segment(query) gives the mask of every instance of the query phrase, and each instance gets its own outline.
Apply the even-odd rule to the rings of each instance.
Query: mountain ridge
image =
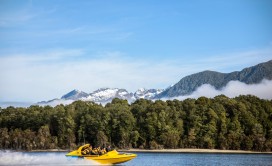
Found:
[[[129,92],[125,89],[113,88],[101,88],[95,91],[88,93],[81,91],[75,89],[62,96],[60,99],[55,99],[47,101],[39,102],[38,105],[50,105],[51,102],[55,105],[58,103],[70,103],[77,100],[90,101],[105,104],[109,102],[115,98],[126,99],[130,103],[135,101],[140,98],[152,100],[156,100],[164,98],[171,98],[180,96],[184,96],[192,94],[195,90],[205,84],[208,84],[212,86],[217,90],[219,90],[226,86],[230,81],[239,81],[248,84],[256,84],[260,83],[263,79],[272,80],[272,60],[249,67],[245,68],[240,71],[235,71],[228,73],[222,73],[220,72],[207,70],[197,73],[183,77],[180,81],[173,85],[172,85],[165,89],[151,89],[139,88],[135,93]]]
[[[66,94],[61,97],[61,99],[67,99],[65,100],[70,99],[74,100],[82,97],[87,97],[88,95],[86,92],[80,91],[76,89],[73,90]]]
[[[259,83],[264,79],[271,80],[272,78],[272,60],[269,61],[265,62],[264,62],[251,67],[245,68],[240,71],[236,71],[228,73],[222,73],[214,71],[207,70],[197,73],[184,77],[177,83],[156,96],[154,97],[160,99],[160,98],[173,97],[188,95],[189,95],[202,85],[207,84],[209,84],[215,87],[215,89],[219,90],[225,86],[226,86],[228,82],[233,81],[239,81],[248,84],[255,84]]]
[[[56,98],[51,100],[39,102],[36,104],[41,105],[51,105],[55,106],[59,103],[63,103],[67,104],[72,103],[72,102],[77,100],[88,101],[92,101],[98,103],[105,104],[112,101],[113,98],[125,99],[129,101],[130,103],[135,101],[138,99],[142,98],[147,99],[151,99],[156,95],[162,92],[164,90],[160,89],[148,89],[142,88],[138,90],[134,93],[129,92],[125,89],[113,88],[101,88],[99,89],[94,91],[90,93],[88,93],[78,90],[75,89],[62,96],[60,99]]]

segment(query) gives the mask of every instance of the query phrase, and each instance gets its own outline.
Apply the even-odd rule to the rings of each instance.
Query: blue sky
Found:
[[[156,1],[94,0],[63,1],[17,0],[0,0],[0,101],[23,101],[34,102],[58,97],[73,89],[77,89],[90,92],[102,87],[123,88],[133,92],[142,87],[149,88],[164,88],[179,81],[184,76],[204,70],[213,70],[223,72],[229,72],[260,63],[272,59],[272,0],[228,0]]]

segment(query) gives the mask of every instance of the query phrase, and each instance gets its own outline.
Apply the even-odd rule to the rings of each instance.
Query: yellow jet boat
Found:
[[[84,155],[82,154],[82,150],[83,150],[89,147],[90,145],[91,144],[87,144],[78,148],[78,149],[67,154],[66,155],[66,156],[75,157],[82,159],[94,160],[95,161],[102,164],[118,164],[126,162],[136,157],[137,156],[136,154],[126,153],[120,153],[115,150],[110,151],[102,155],[88,155],[90,154]]]

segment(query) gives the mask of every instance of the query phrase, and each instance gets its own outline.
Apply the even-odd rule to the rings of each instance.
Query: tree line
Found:
[[[140,99],[131,104],[124,100],[116,98],[104,106],[91,102],[76,101],[68,105],[59,105],[55,107],[47,106],[43,107],[39,106],[31,106],[27,108],[22,108],[8,107],[4,109],[0,109],[0,149],[30,150],[39,149],[48,149],[59,148],[63,149],[74,148],[85,143],[89,143],[95,146],[104,146],[111,145],[117,148],[137,148],[150,149],[173,148],[210,148],[236,150],[272,151],[272,101],[260,99],[254,96],[241,96],[234,98],[229,98],[223,95],[212,98],[201,97],[197,99],[187,99],[182,101],[176,100],[163,101],[159,100],[155,101]]]

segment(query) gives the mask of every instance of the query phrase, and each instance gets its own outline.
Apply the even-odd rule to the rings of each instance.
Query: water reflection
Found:
[[[216,154],[194,153],[136,153],[137,157],[132,160],[122,164],[126,166],[165,166],[169,165],[174,166],[188,165],[192,166],[197,165],[221,165],[225,166],[230,165],[253,165],[272,166],[272,154]],[[0,151],[0,165],[11,166],[26,166],[30,165],[49,166],[68,166],[73,165],[77,166],[92,165],[101,165],[91,160],[85,160],[74,158],[68,158],[65,156],[66,152],[20,152],[4,151]]]

